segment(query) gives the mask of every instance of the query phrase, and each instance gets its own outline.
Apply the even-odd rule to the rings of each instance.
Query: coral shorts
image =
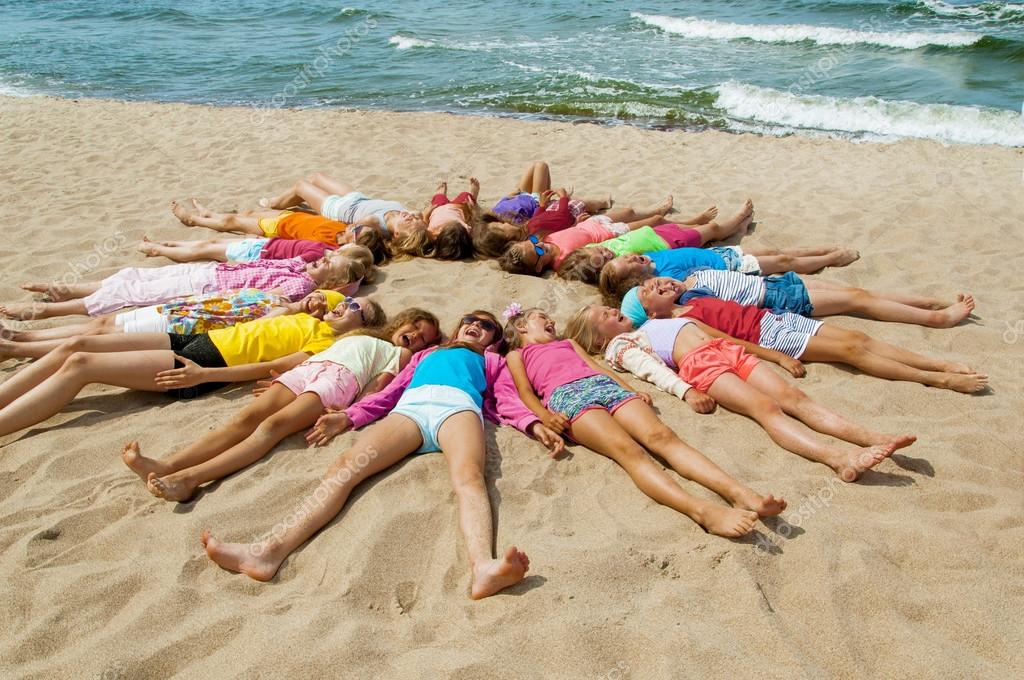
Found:
[[[686,354],[679,363],[677,373],[680,378],[699,391],[706,393],[717,379],[725,373],[734,373],[745,381],[759,362],[758,358],[745,352],[741,347],[722,338],[717,338],[706,343]]]

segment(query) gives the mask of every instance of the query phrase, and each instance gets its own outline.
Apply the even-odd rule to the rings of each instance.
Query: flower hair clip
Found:
[[[522,306],[517,302],[511,302],[505,309],[502,314],[502,315],[506,322],[519,315],[522,313]]]

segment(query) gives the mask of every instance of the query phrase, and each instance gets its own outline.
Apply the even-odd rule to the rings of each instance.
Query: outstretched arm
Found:
[[[224,367],[202,367],[187,358],[174,355],[184,366],[159,372],[155,378],[157,385],[169,389],[187,387],[209,382],[239,382],[257,380],[270,377],[273,372],[282,373],[293,368],[309,358],[310,354],[303,352],[297,352],[271,361]]]

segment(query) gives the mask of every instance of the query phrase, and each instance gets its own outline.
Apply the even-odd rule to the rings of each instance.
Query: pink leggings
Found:
[[[177,297],[201,294],[216,290],[216,262],[179,264],[153,268],[126,268],[104,279],[99,290],[82,299],[90,316],[102,315],[126,307],[143,307],[162,303]]]

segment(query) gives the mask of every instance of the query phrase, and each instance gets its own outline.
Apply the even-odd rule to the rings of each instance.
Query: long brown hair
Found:
[[[432,325],[437,331],[437,338],[431,344],[436,344],[440,341],[441,335],[439,322],[436,316],[430,312],[419,308],[408,308],[398,313],[390,322],[380,325],[384,327],[366,327],[352,331],[345,335],[366,335],[390,342],[393,334],[405,324],[414,324],[420,321],[424,321]]]

